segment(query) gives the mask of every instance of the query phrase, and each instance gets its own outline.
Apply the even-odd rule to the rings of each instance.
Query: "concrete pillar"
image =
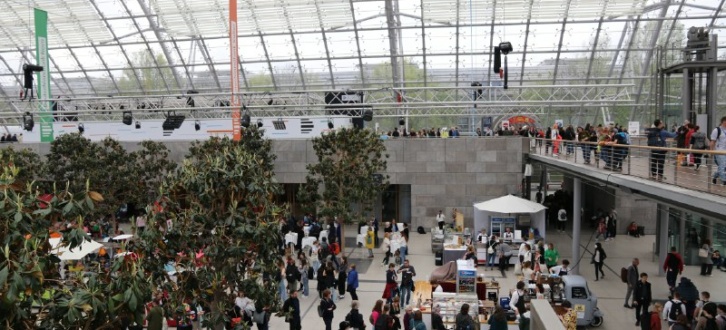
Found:
[[[705,218],[700,218],[702,219],[702,223],[705,222],[706,230],[706,238],[710,240],[713,244],[714,241],[713,225],[714,226],[713,220]]]
[[[669,225],[668,206],[664,204],[658,204],[659,218],[659,230],[657,235],[659,239],[658,246],[659,251],[658,256],[659,263],[658,264],[658,276],[665,276],[665,272],[662,266],[665,262],[666,257],[669,250],[668,243],[668,229]]]
[[[679,228],[678,232],[679,236],[679,252],[681,255],[685,255],[686,249],[686,234],[687,236],[686,228],[686,224],[685,215],[683,211],[680,211],[676,214],[678,214],[679,224]]]
[[[579,264],[576,260],[580,259],[581,223],[581,198],[582,200],[581,182],[580,178],[575,177],[572,182],[573,186],[573,217],[572,246],[572,262],[574,266],[572,270],[573,274],[579,274]]]
[[[681,122],[686,119],[690,119],[690,112],[692,103],[691,94],[691,88],[692,74],[694,73],[689,73],[689,69],[683,69],[682,91],[682,98],[681,102],[682,106],[682,117],[679,122],[675,123],[681,126]]]

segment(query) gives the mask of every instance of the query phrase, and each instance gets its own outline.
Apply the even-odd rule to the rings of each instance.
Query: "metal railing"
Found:
[[[722,181],[720,177],[714,177],[718,172],[718,166],[714,160],[716,155],[726,156],[726,151],[715,151],[668,147],[647,147],[645,138],[631,138],[631,145],[599,144],[595,142],[583,142],[534,138],[531,144],[532,148],[531,152],[540,155],[554,158],[559,161],[580,164],[599,170],[642,178],[693,190],[722,196],[726,196],[726,183]]]

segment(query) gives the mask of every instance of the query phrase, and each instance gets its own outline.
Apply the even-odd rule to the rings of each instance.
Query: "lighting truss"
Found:
[[[554,85],[512,86],[507,90],[497,87],[426,87],[393,89],[389,88],[356,90],[364,93],[363,103],[359,103],[360,108],[373,108],[376,117],[400,117],[543,114],[553,108],[578,110],[584,108],[599,108],[605,106],[632,106],[630,91],[634,85],[622,84]],[[233,109],[226,104],[230,94],[209,93],[204,94],[77,98],[57,100],[59,110],[54,113],[55,120],[93,122],[121,120],[124,111],[132,111],[135,120],[162,119],[170,110],[196,119],[229,118]],[[242,98],[252,117],[266,117],[329,116],[326,106],[324,89],[296,92],[276,92],[242,93]],[[6,124],[16,124],[22,120],[22,113],[28,112],[38,114],[36,103],[12,101],[9,107],[0,110],[0,121]],[[187,96],[193,97],[195,106],[190,108],[187,104]],[[403,95],[400,103],[395,96],[399,93]]]

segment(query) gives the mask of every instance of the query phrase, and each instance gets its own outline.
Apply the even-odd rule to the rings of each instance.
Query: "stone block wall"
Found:
[[[473,226],[473,203],[518,192],[523,170],[523,153],[529,143],[518,137],[498,138],[398,139],[385,141],[389,156],[387,173],[390,177],[390,184],[411,184],[411,228],[433,226],[438,210],[443,210],[448,218],[455,207],[464,213],[466,226]],[[273,140],[273,150],[277,156],[275,167],[276,175],[280,183],[303,183],[307,174],[306,165],[318,161],[310,140]],[[187,153],[191,142],[165,142],[171,152],[170,157],[176,161],[181,161]],[[22,147],[28,147],[43,155],[49,153],[49,144],[23,144]],[[129,152],[139,150],[139,145],[134,142],[121,142]]]

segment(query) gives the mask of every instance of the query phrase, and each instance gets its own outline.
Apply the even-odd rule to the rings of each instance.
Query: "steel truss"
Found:
[[[540,85],[512,86],[506,90],[501,87],[434,87],[363,89],[355,91],[364,93],[363,103],[345,104],[352,112],[371,107],[376,117],[400,117],[405,112],[408,117],[435,116],[508,115],[528,114],[541,115],[553,108],[575,110],[615,106],[633,106],[630,95],[633,84],[593,84],[589,85]],[[197,119],[230,118],[229,93],[198,94],[77,98],[56,99],[57,105],[53,115],[56,121],[96,122],[121,120],[124,112],[132,112],[135,120],[163,119],[170,111]],[[245,109],[254,117],[341,116],[340,111],[333,115],[325,102],[325,89],[295,92],[253,92],[241,93]],[[0,111],[0,121],[6,124],[18,124],[22,122],[22,114],[28,112],[38,117],[37,106],[39,99],[32,102],[13,100]],[[404,96],[400,103],[396,98],[397,92]]]

